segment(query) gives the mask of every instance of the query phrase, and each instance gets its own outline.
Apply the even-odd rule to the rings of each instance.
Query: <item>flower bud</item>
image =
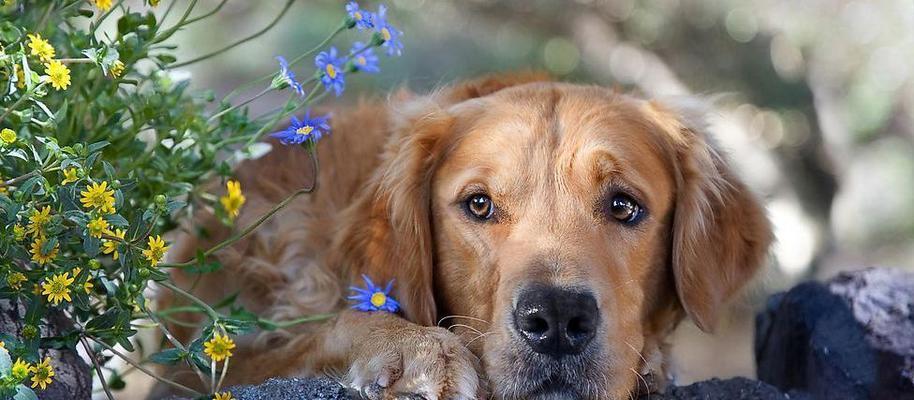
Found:
[[[21,333],[23,338],[28,339],[32,339],[36,338],[39,332],[38,328],[34,325],[30,324],[23,327]]]

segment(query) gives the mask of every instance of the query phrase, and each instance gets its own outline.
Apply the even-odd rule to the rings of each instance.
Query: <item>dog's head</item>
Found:
[[[420,324],[453,326],[482,360],[493,391],[498,398],[539,398],[622,399],[636,390],[641,374],[656,366],[649,360],[661,340],[686,313],[703,330],[711,330],[724,302],[740,289],[761,265],[772,235],[762,208],[724,162],[703,130],[700,117],[680,108],[638,99],[598,87],[534,81],[528,75],[472,81],[396,107],[394,129],[380,168],[359,200],[354,246],[361,255],[352,271],[353,280],[363,272],[377,280],[396,279],[394,296],[402,303],[404,316]]]

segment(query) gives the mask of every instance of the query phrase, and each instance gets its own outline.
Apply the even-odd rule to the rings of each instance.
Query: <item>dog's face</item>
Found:
[[[426,323],[435,315],[466,337],[469,346],[479,357],[496,398],[534,398],[622,399],[634,392],[643,373],[650,371],[659,341],[687,312],[702,328],[710,328],[721,303],[745,283],[760,264],[770,236],[762,210],[686,117],[655,104],[594,87],[541,83],[507,88],[452,104],[407,122],[412,135],[395,143],[389,164],[398,172],[418,175],[378,189],[388,215],[391,232],[381,235],[405,241],[381,259],[400,259],[396,266],[375,273],[398,278],[398,292],[408,318]],[[398,192],[412,190],[409,200]]]

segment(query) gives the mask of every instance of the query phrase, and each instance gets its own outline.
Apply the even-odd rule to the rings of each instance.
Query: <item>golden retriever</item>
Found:
[[[551,82],[536,73],[490,76],[444,88],[424,97],[402,92],[385,102],[369,102],[333,114],[332,134],[318,144],[320,189],[309,197],[302,197],[245,240],[217,255],[226,268],[195,283],[195,293],[212,302],[239,291],[241,303],[250,310],[276,321],[323,313],[337,313],[331,320],[240,338],[227,379],[228,384],[257,383],[274,376],[330,374],[370,398],[390,398],[406,392],[430,399],[629,399],[652,376],[657,383],[663,377],[665,336],[687,315],[705,331],[712,329],[725,301],[732,297],[763,264],[771,238],[769,223],[759,202],[731,171],[707,134],[700,113],[687,107],[645,100],[600,87]],[[302,148],[276,146],[266,157],[240,165],[236,173],[248,200],[235,226],[244,227],[295,189],[309,185],[312,168]],[[350,286],[361,286],[363,274],[382,284],[394,279],[392,296],[402,304],[399,314],[354,311],[347,299]],[[211,216],[200,212],[191,233],[175,238],[172,259],[182,260],[232,234]],[[174,276],[184,287],[191,287],[197,277],[179,273]],[[193,384],[196,375],[175,370],[174,378]],[[194,333],[176,328],[183,339]]]

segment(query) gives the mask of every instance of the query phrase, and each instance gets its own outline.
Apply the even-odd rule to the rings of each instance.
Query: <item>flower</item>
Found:
[[[20,272],[11,272],[7,277],[7,283],[9,287],[15,290],[20,290],[23,282],[27,280],[26,276]]]
[[[373,27],[371,13],[360,8],[358,3],[354,1],[350,1],[345,7],[349,17],[350,22],[348,23],[349,27],[356,27],[360,31],[367,28],[369,29]]]
[[[70,84],[70,69],[58,60],[52,60],[51,62],[45,65],[47,73],[50,79],[51,85],[58,90],[65,90]]]
[[[113,260],[118,260],[119,256],[119,253],[117,249],[119,242],[114,240],[106,240],[108,239],[102,241],[102,250],[103,254],[113,254]],[[125,233],[123,229],[114,229],[114,232],[109,231],[105,233],[109,235],[114,236],[120,239],[124,239]]]
[[[55,243],[52,249],[45,253],[41,251],[48,239],[43,236],[39,236],[32,243],[30,251],[32,254],[32,260],[40,265],[47,264],[55,259],[59,250],[59,243]]]
[[[282,131],[271,134],[271,136],[278,138],[282,144],[288,145],[293,144],[299,144],[309,140],[315,143],[325,135],[330,134],[330,127],[328,123],[329,116],[327,115],[311,118],[310,115],[310,110],[308,110],[304,118],[300,120],[293,116],[289,127]]]
[[[245,202],[246,199],[241,190],[240,183],[236,181],[230,180],[226,182],[227,192],[225,196],[220,197],[220,202],[231,220],[239,215],[240,209]]]
[[[17,360],[12,366],[10,372],[10,376],[12,376],[13,380],[18,383],[27,377],[32,366],[27,362],[23,361],[21,358],[17,358]]]
[[[213,400],[235,400],[235,399],[230,392],[226,391],[227,392],[218,392],[214,393],[214,397]]]
[[[94,3],[99,10],[105,12],[111,9],[112,5],[112,0],[93,0]]]
[[[354,287],[349,288],[356,293],[347,298],[358,302],[351,308],[361,311],[386,311],[392,313],[398,312],[399,304],[390,294],[394,280],[389,281],[386,287],[382,290],[380,286],[376,286],[366,275],[362,275],[367,287],[366,289]]]
[[[98,238],[102,237],[103,233],[110,231],[109,225],[107,221],[100,216],[98,216],[87,223],[87,229],[90,236]]]
[[[17,136],[16,132],[8,128],[4,128],[0,133],[0,140],[5,144],[12,144],[17,140]]]
[[[29,223],[27,227],[26,232],[35,236],[39,236],[44,235],[45,229],[45,225],[51,220],[50,213],[51,209],[50,206],[45,206],[40,211],[37,209],[33,210],[29,219]]]
[[[350,56],[353,57],[353,64],[354,70],[369,73],[374,73],[381,72],[378,63],[378,58],[374,53],[373,48],[369,47],[366,48],[365,44],[361,42],[354,42],[351,50],[350,51]]]
[[[219,362],[232,356],[231,350],[235,348],[235,344],[232,339],[225,335],[215,332],[214,337],[204,343],[204,353],[210,357],[214,361]]]
[[[160,0],[149,0],[149,4],[153,7],[155,7],[159,4]]]
[[[46,357],[42,362],[30,367],[29,370],[32,375],[31,379],[32,383],[31,387],[34,388],[39,386],[43,390],[50,384],[52,383],[52,378],[55,374],[53,368],[50,364],[50,357]]]
[[[18,64],[14,64],[14,68],[16,76],[16,87],[20,89],[25,88],[26,84],[25,75],[23,69],[20,68]]]
[[[89,280],[88,280],[83,284],[83,288],[86,294],[91,294],[91,291],[94,286],[94,284]]]
[[[75,278],[69,277],[69,272],[63,272],[65,273],[53,275],[50,280],[42,283],[43,292],[40,294],[48,296],[48,301],[53,302],[55,306],[62,300],[71,301],[69,286],[74,282]]]
[[[377,13],[372,16],[375,30],[383,41],[382,46],[386,48],[386,54],[389,56],[397,55],[398,56],[402,54],[403,45],[399,38],[403,34],[393,26],[389,24],[386,18],[386,8],[384,5],[380,5]]]
[[[331,47],[329,51],[325,51],[318,54],[315,59],[315,65],[319,71],[321,80],[326,90],[333,90],[337,96],[341,95],[345,87],[345,74],[343,68],[343,59],[338,57],[338,53],[336,47]]]
[[[125,65],[122,61],[118,60],[116,60],[113,64],[109,70],[109,73],[111,77],[116,78],[120,77],[122,75],[125,70]]]
[[[276,58],[279,62],[280,66],[279,74],[273,79],[272,87],[276,89],[282,89],[288,86],[301,96],[305,95],[304,87],[296,80],[294,72],[289,69],[289,65],[285,58],[281,56],[277,56]]]
[[[41,35],[36,33],[37,34],[28,34],[29,41],[28,45],[31,51],[31,55],[38,57],[43,62],[49,62],[55,57],[55,50],[50,43],[41,37]]]
[[[70,183],[76,182],[78,179],[78,169],[73,167],[63,170],[64,179],[61,181],[61,185],[66,185]]]
[[[13,227],[14,237],[16,241],[20,241],[20,240],[24,239],[26,232],[25,228],[21,225],[17,223]]]
[[[87,190],[79,192],[82,196],[80,200],[84,207],[97,209],[103,213],[111,214],[115,212],[114,203],[115,205],[114,191],[107,188],[107,181],[103,181],[100,183],[93,183],[87,186]]]
[[[143,250],[142,253],[150,263],[154,266],[160,262],[168,248],[165,244],[160,235],[156,235],[155,237],[151,236],[148,239],[148,249]]]

